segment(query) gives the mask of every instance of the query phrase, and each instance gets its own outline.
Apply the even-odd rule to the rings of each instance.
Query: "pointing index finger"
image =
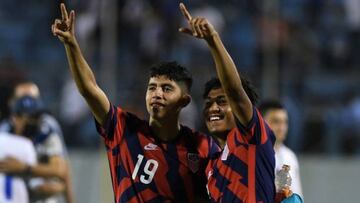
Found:
[[[61,3],[61,7],[60,5],[61,8],[62,20],[67,20],[68,18],[68,14],[64,3]]]
[[[188,21],[191,21],[192,19],[192,17],[188,11],[183,3],[180,3],[180,9],[181,11]]]

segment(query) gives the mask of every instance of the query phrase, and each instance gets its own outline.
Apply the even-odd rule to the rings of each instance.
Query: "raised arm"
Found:
[[[64,44],[71,73],[75,81],[80,94],[84,97],[92,112],[97,121],[101,124],[105,124],[106,116],[110,108],[110,103],[107,97],[103,91],[99,87],[96,82],[94,75],[91,69],[84,58],[79,45],[76,39],[74,31],[75,16],[75,12],[73,10],[68,14],[64,3],[60,5],[61,9],[62,19],[55,19],[55,21],[51,28],[52,28],[52,33],[59,38],[60,41]]]
[[[180,28],[179,31],[190,35],[206,41],[211,51],[215,63],[218,76],[226,95],[233,112],[238,119],[243,125],[247,125],[251,120],[253,115],[253,111],[252,104],[243,87],[239,74],[235,65],[231,57],[224,46],[219,35],[212,25],[205,18],[199,17],[193,18],[187,10],[183,3],[180,4],[180,9],[187,20],[189,24],[190,28]]]

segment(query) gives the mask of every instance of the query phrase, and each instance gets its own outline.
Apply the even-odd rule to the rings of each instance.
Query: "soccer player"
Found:
[[[75,12],[71,11],[68,15],[64,4],[61,4],[62,19],[56,19],[52,27],[52,32],[64,44],[72,75],[80,93],[88,104],[95,118],[98,131],[104,139],[110,166],[115,202],[200,202],[195,196],[202,194],[201,190],[205,189],[205,183],[200,185],[197,179],[201,178],[210,152],[218,149],[216,144],[212,144],[211,139],[179,124],[179,113],[191,100],[189,93],[192,80],[187,70],[175,62],[163,63],[153,66],[150,71],[150,76],[146,93],[146,106],[150,117],[148,121],[141,120],[137,116],[111,104],[105,94],[97,84],[94,75],[82,54],[74,33]]]
[[[51,195],[44,189],[51,186],[53,181],[57,181],[56,185],[64,185],[65,191],[61,192],[69,203],[75,202],[74,201],[71,182],[70,169],[65,146],[61,129],[55,118],[48,113],[42,112],[39,119],[39,129],[30,137],[34,144],[37,154],[38,164],[32,167],[31,175],[33,176],[46,178],[51,184],[43,184],[43,186],[38,186],[36,193],[41,194],[41,190],[48,194],[31,196],[39,200],[40,199],[45,202],[50,201],[60,201],[61,198],[59,194]],[[37,102],[41,103],[39,89],[36,84],[30,81],[24,81],[19,83],[15,86],[11,104],[26,96],[33,98]],[[0,124],[0,131],[11,132],[15,133],[14,130],[14,119],[11,120],[6,120]],[[25,164],[15,159],[13,161],[8,163],[7,167],[11,168],[14,165]]]
[[[18,159],[30,166],[36,165],[36,153],[33,145],[30,139],[24,137],[19,135],[16,135],[4,132],[0,132],[0,203],[29,203],[29,195],[27,190],[25,177],[16,176],[4,173],[6,172],[3,168],[4,165],[2,161],[5,160],[10,160],[14,158]],[[26,168],[23,169],[26,170]]]
[[[204,96],[205,102],[204,115],[206,124],[208,129],[221,146],[222,152],[212,158],[207,168],[208,183],[207,185],[211,200],[211,202],[247,202],[251,203],[260,202],[273,203],[275,199],[274,175],[275,159],[273,145],[275,141],[275,136],[254,105],[257,97],[248,81],[239,75],[236,67],[221,41],[220,37],[211,24],[204,18],[199,17],[193,18],[182,3],[180,7],[191,28],[180,28],[179,31],[204,40],[206,41],[210,49],[216,65],[216,69],[219,79],[210,80],[206,85]]]
[[[276,171],[280,170],[283,165],[285,164],[290,166],[290,173],[292,180],[291,190],[296,193],[302,196],[302,191],[300,177],[298,160],[295,153],[289,148],[284,144],[287,135],[288,129],[288,113],[284,106],[278,101],[263,101],[259,107],[260,112],[264,115],[264,118],[274,132],[276,137],[276,141],[274,146],[275,152],[276,168],[275,166]]]

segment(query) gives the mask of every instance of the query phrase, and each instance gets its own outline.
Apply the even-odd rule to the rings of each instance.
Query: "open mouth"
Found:
[[[217,115],[219,114],[215,115],[211,115],[208,117],[208,121],[213,122],[219,121],[224,119],[224,116],[222,115]]]

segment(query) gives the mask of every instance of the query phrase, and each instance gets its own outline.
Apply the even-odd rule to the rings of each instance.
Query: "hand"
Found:
[[[66,44],[74,44],[75,42],[74,27],[75,15],[75,11],[73,10],[72,9],[69,16],[68,14],[64,3],[61,3],[60,7],[62,16],[62,19],[55,19],[54,23],[51,27],[53,35],[59,37],[60,41]]]
[[[13,174],[20,175],[26,171],[27,167],[28,166],[24,163],[12,157],[8,157],[0,161],[0,172],[3,173]]]
[[[286,198],[290,197],[293,193],[291,189],[289,189],[291,188],[287,186],[283,188],[282,187],[281,191],[285,196]]]
[[[200,17],[192,18],[192,17],[188,11],[183,3],[180,3],[180,9],[184,16],[187,20],[190,27],[191,28],[180,28],[179,30],[180,32],[188,34],[198,38],[207,40],[208,42],[212,37],[213,36],[217,34],[217,33],[213,26],[210,24],[206,18]]]

